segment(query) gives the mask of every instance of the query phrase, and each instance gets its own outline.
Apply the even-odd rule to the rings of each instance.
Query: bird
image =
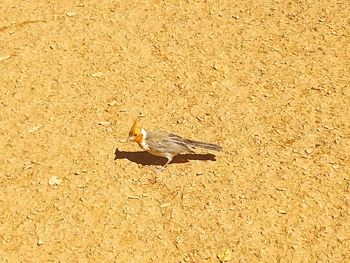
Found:
[[[150,131],[145,129],[141,126],[140,122],[137,118],[133,124],[129,132],[129,136],[127,141],[132,142],[136,142],[142,149],[155,156],[163,157],[168,158],[166,162],[163,166],[159,168],[160,171],[164,169],[173,159],[176,155],[183,154],[194,154],[196,148],[200,148],[210,150],[218,151],[222,151],[222,147],[216,144],[197,141],[184,138],[175,134],[170,133],[163,131]]]

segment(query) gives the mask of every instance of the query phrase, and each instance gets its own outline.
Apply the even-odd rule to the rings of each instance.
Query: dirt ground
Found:
[[[350,262],[350,80],[349,1],[228,1],[67,1],[22,1],[2,0],[0,11],[0,262]],[[139,116],[146,129],[165,130],[190,138],[220,144],[224,152],[179,157],[160,174],[153,168],[165,161],[142,152],[138,144],[124,143],[134,119]]]

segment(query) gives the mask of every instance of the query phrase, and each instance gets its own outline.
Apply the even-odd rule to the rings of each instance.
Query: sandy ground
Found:
[[[349,1],[342,1],[171,1],[38,1],[22,1],[2,0],[0,11],[0,262],[221,262],[350,262],[350,204],[350,84]],[[153,168],[165,161],[146,154],[135,144],[124,143],[130,127],[138,115],[146,128],[170,131],[186,137],[221,144],[224,152],[179,157],[162,173],[155,173]]]

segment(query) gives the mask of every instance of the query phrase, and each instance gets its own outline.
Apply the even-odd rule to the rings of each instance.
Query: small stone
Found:
[[[105,126],[109,126],[110,124],[110,122],[108,121],[101,121],[97,123],[100,125]]]
[[[198,121],[203,122],[204,122],[204,118],[203,118],[199,116],[196,117]]]
[[[128,196],[129,199],[140,199],[140,197],[138,196]]]
[[[78,14],[74,11],[69,11],[65,14],[69,17],[73,17],[77,15]]]
[[[58,185],[62,183],[62,179],[61,181],[57,176],[52,176],[49,180],[49,185],[53,186]]]
[[[309,148],[305,149],[305,151],[308,155],[312,153],[313,151],[313,149],[312,148]]]
[[[100,78],[104,76],[105,75],[101,72],[95,72],[97,73],[92,73],[91,76],[95,78]]]
[[[37,245],[40,246],[44,244],[44,241],[43,240],[39,238],[37,241]]]
[[[277,211],[281,214],[286,214],[288,213],[284,210],[279,210]]]
[[[117,101],[113,100],[113,101],[108,103],[109,106],[113,106],[117,104]]]
[[[7,60],[12,57],[10,56],[12,55],[6,55],[4,56],[0,56],[0,62]]]
[[[232,257],[232,254],[230,249],[228,249],[223,253],[218,253],[217,257],[219,258],[220,262],[223,262],[221,263],[225,262],[230,261]]]
[[[33,126],[35,127],[31,127],[28,131],[30,133],[32,133],[39,129],[41,126]]]
[[[280,187],[276,187],[276,190],[279,191],[286,191],[288,189]]]
[[[337,164],[331,164],[331,167],[335,170],[339,169],[341,167]]]

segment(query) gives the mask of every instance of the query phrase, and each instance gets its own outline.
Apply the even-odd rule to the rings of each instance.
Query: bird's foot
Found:
[[[164,170],[164,166],[158,167],[152,166],[149,168],[153,171],[158,173],[163,171]]]

